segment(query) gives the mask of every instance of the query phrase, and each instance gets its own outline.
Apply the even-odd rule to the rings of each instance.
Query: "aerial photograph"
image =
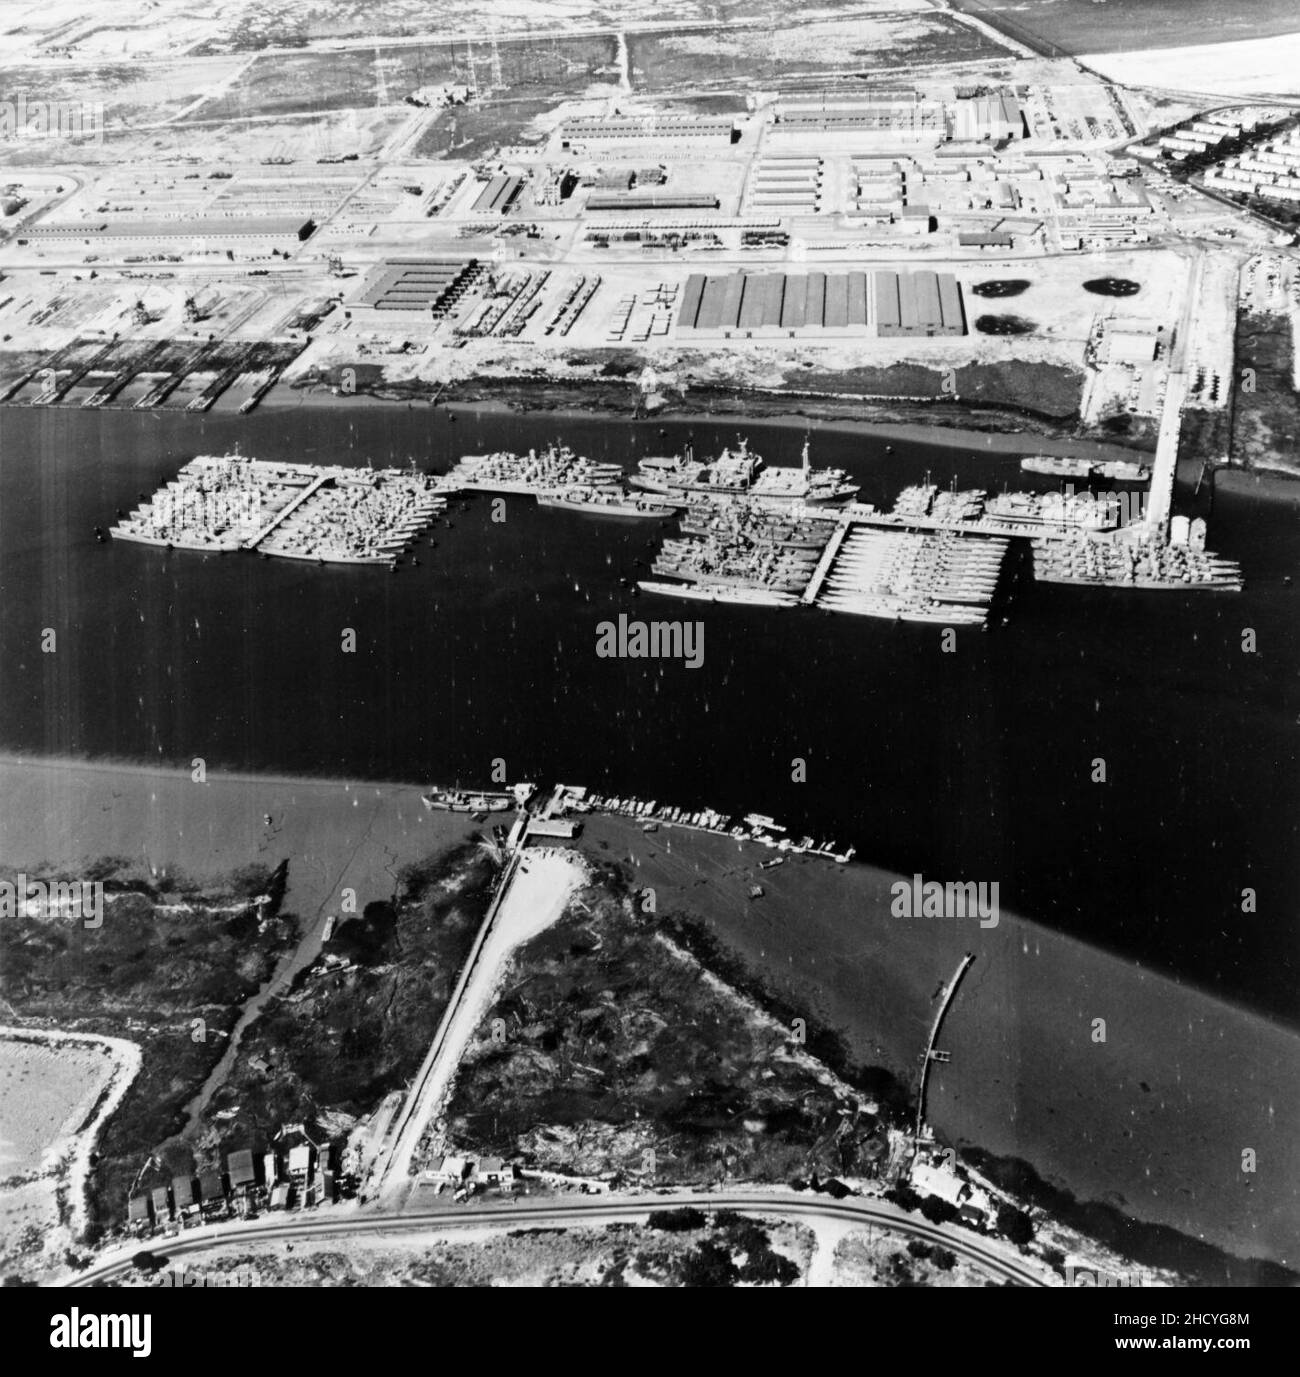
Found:
[[[1255,1298],[1300,1285],[1300,357],[1300,10],[1294,0],[540,0],[0,1],[0,1279],[47,1292],[39,1345],[175,1354],[148,1326],[168,1289],[238,1287],[230,1319],[273,1288],[1105,1288],[1107,1347],[1249,1348]]]

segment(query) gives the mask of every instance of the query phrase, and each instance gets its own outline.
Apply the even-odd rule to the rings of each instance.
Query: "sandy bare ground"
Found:
[[[1129,85],[1192,91],[1231,96],[1259,94],[1300,95],[1300,82],[1296,74],[1300,64],[1300,32],[1272,37],[1147,50],[1140,52],[1085,55],[1080,59],[1087,67],[1115,81]]]
[[[795,1008],[845,1036],[856,1061],[887,1068],[914,1091],[937,992],[967,950],[977,956],[945,1021],[941,1041],[953,1061],[934,1067],[927,1092],[927,1116],[943,1139],[1023,1159],[1082,1200],[1107,1200],[1140,1220],[1166,1224],[1237,1253],[1296,1264],[1300,1241],[1300,1033],[1003,910],[997,928],[982,929],[976,921],[891,918],[891,873],[806,859],[763,873],[756,867],[772,853],[725,838],[671,828],[647,835],[627,820],[592,816],[582,845],[633,864],[637,884],[655,887],[658,912],[694,912]],[[1242,1172],[1243,1150],[1256,1153],[1256,1171]],[[1093,1019],[1105,1018],[1105,1042],[1094,1041]],[[757,903],[746,897],[756,879],[767,892]]]
[[[14,1243],[9,1231],[34,1223],[45,1232],[44,1244],[47,1255],[80,1237],[88,1219],[86,1191],[91,1169],[89,1161],[104,1125],[121,1102],[141,1066],[141,1049],[135,1044],[125,1040],[80,1033],[0,1027],[0,1055],[9,1061],[23,1055],[26,1047],[39,1047],[71,1061],[76,1085],[68,1084],[69,1099],[52,1136],[44,1143],[34,1176],[23,1180],[17,1191],[0,1192],[0,1253]],[[17,1130],[22,1120],[21,1087],[11,1087],[0,1102],[6,1124]],[[65,1190],[69,1211],[66,1228],[58,1225],[57,1198]]]
[[[576,852],[559,849],[528,849],[503,877],[504,889],[489,913],[419,1075],[414,1084],[412,1104],[403,1112],[400,1128],[382,1172],[382,1196],[395,1204],[409,1184],[409,1173],[417,1146],[445,1102],[466,1047],[494,999],[510,957],[519,946],[533,938],[561,917],[572,894],[586,881],[586,864]]]

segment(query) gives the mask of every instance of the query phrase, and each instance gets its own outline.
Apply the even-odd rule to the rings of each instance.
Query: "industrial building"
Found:
[[[591,211],[603,211],[711,209],[716,210],[720,205],[719,197],[704,193],[682,193],[639,191],[595,192],[588,198],[587,209]]]
[[[960,247],[970,247],[984,249],[1000,248],[1011,249],[1014,244],[1013,236],[1008,231],[997,231],[971,232],[958,232],[958,243]]]
[[[597,142],[652,142],[686,138],[693,139],[723,139],[734,143],[739,137],[739,130],[734,120],[727,118],[699,118],[694,116],[655,113],[637,116],[624,115],[575,117],[564,121],[561,127],[562,147]]]
[[[823,161],[819,156],[810,154],[777,154],[763,157],[754,165],[746,203],[750,209],[774,210],[783,214],[814,213],[820,208],[822,183],[824,172]]]
[[[964,97],[960,95],[953,105],[952,136],[956,141],[1001,143],[1023,137],[1025,133],[1024,121],[1019,104],[1015,97],[1005,92]]]
[[[966,327],[960,288],[954,274],[922,270],[913,272],[876,271],[874,278],[875,320],[878,335],[882,337],[907,336],[944,336],[965,335]]]
[[[225,216],[168,220],[88,220],[76,222],[43,223],[24,229],[18,243],[81,238],[88,243],[108,240],[155,241],[241,239],[284,239],[300,242],[310,237],[316,227],[314,222],[299,215],[258,217]]]
[[[814,142],[824,147],[828,139],[835,144],[876,146],[906,143],[935,143],[946,137],[946,124],[942,102],[922,99],[917,93],[891,93],[857,100],[841,95],[788,97],[772,107],[768,142]]]
[[[934,218],[928,205],[909,204],[902,207],[898,213],[897,222],[903,229],[913,233],[928,233],[934,230]]]
[[[1158,335],[1154,326],[1142,327],[1133,325],[1125,327],[1107,329],[1104,338],[1105,359],[1108,363],[1143,366],[1155,360]]]
[[[483,187],[470,209],[470,213],[475,215],[494,214],[505,214],[512,206],[523,186],[523,177],[516,174],[499,174],[492,177]]]
[[[839,273],[735,273],[723,276],[693,274],[687,281],[677,319],[678,334],[733,338],[865,334],[874,323],[878,334],[895,336],[964,335],[965,323],[959,287],[953,274],[922,271],[912,273],[851,271]]]
[[[478,274],[478,260],[403,259],[386,261],[373,271],[353,305],[381,311],[422,311],[437,317],[444,315],[461,297]]]

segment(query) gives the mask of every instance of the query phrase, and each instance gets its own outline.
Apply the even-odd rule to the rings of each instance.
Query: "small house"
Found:
[[[500,1157],[484,1157],[477,1164],[476,1177],[481,1183],[489,1185],[499,1185],[513,1175],[512,1170]]]
[[[221,1171],[209,1171],[199,1174],[199,1197],[202,1211],[205,1215],[213,1213],[226,1205],[226,1190]]]
[[[150,1199],[153,1213],[156,1224],[160,1225],[170,1221],[171,1217],[171,1211],[168,1188],[164,1186],[158,1186],[151,1191]]]
[[[249,1193],[256,1187],[256,1174],[252,1150],[244,1149],[227,1155],[227,1171],[231,1192],[236,1195]]]
[[[148,1229],[150,1222],[150,1205],[149,1198],[144,1195],[137,1195],[130,1198],[128,1205],[128,1214],[127,1218],[128,1226],[132,1231],[138,1233]]]
[[[311,1160],[312,1150],[309,1144],[304,1143],[290,1149],[288,1156],[288,1174],[291,1180],[300,1183],[306,1179],[311,1169]]]
[[[195,1194],[193,1177],[187,1175],[174,1177],[172,1183],[172,1195],[174,1207],[178,1217],[187,1217],[195,1213],[198,1207]]]
[[[459,1184],[463,1182],[470,1174],[472,1165],[467,1158],[457,1155],[449,1155],[444,1158],[440,1174],[444,1180]]]

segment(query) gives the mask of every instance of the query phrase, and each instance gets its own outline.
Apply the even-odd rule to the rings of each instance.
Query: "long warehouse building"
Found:
[[[798,274],[736,272],[725,276],[692,274],[686,283],[677,320],[678,335],[724,338],[809,337],[874,333],[883,337],[965,335],[966,326],[960,286],[953,274],[925,270],[906,272],[884,271]]]

